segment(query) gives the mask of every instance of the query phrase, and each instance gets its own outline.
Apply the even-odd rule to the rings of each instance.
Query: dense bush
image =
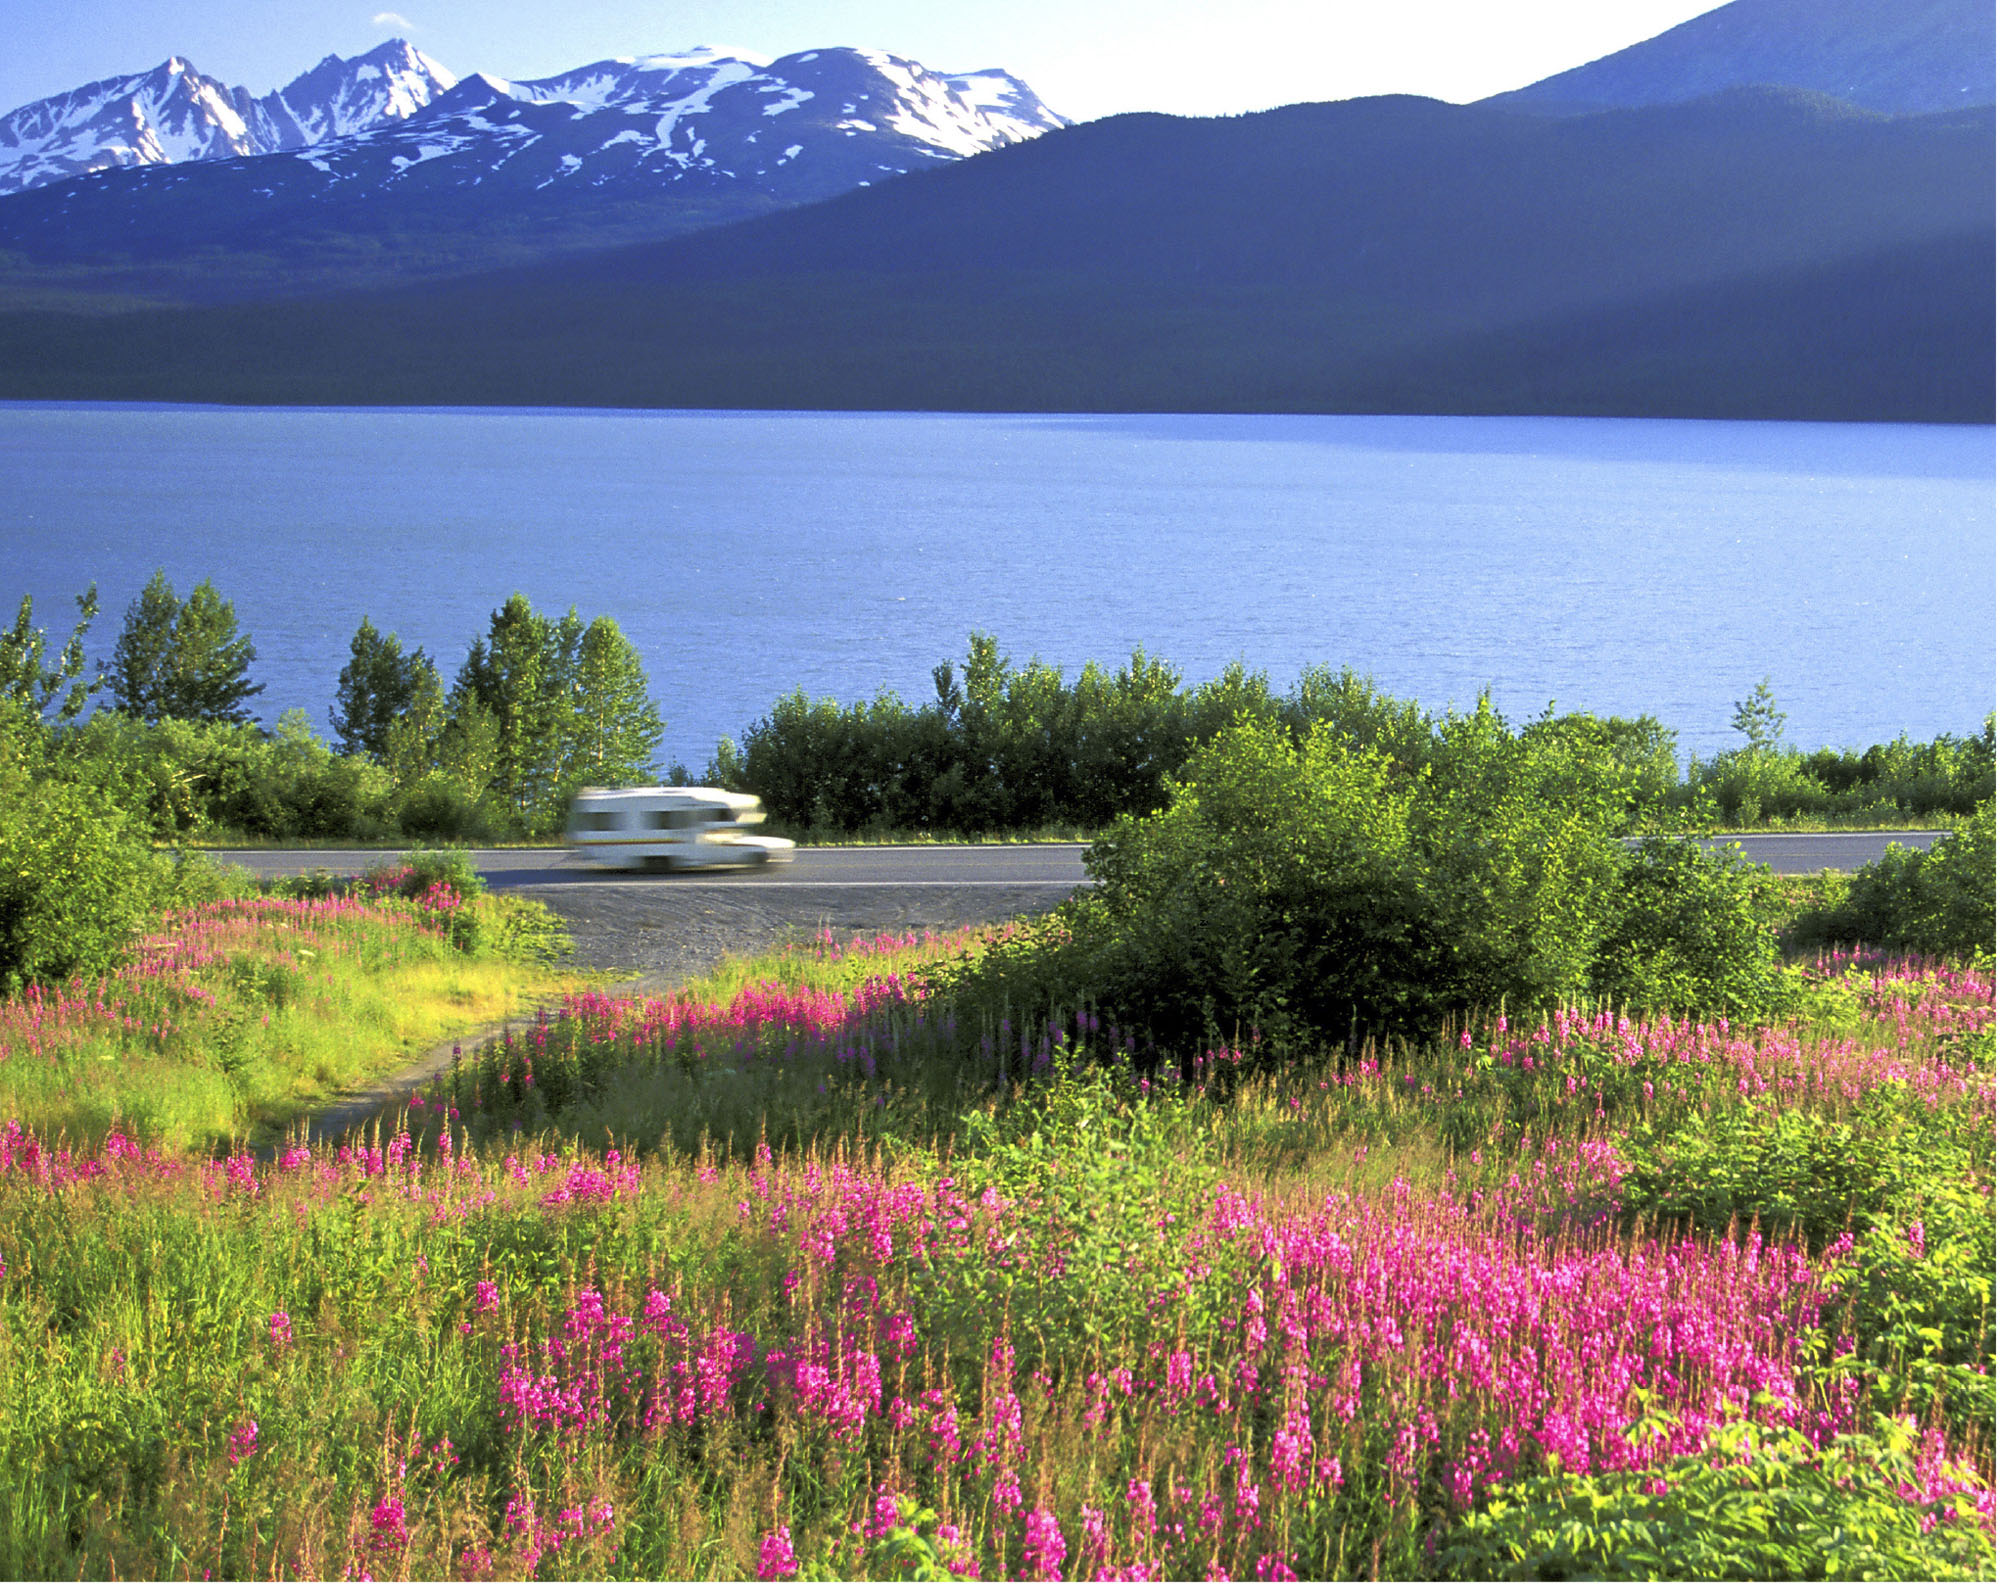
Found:
[[[1428,754],[1430,722],[1414,703],[1388,700],[1359,674],[1312,667],[1287,694],[1274,693],[1267,676],[1233,663],[1212,680],[1184,689],[1176,670],[1140,649],[1116,672],[1088,663],[1072,681],[1037,658],[1016,669],[989,634],[973,634],[962,670],[946,660],[934,670],[935,700],[913,709],[891,692],[848,706],[794,692],[748,729],[739,745],[725,740],[708,770],[708,780],[759,794],[774,821],[795,831],[832,835],[915,830],[970,834],[1061,828],[1094,830],[1125,814],[1146,814],[1164,803],[1167,779],[1181,771],[1193,749],[1239,720],[1281,725],[1297,738],[1321,723],[1342,738],[1361,738],[1407,765]]]
[[[1219,1038],[1314,1044],[1392,1032],[1423,1032],[1455,1012],[1611,997],[1652,1008],[1749,1013],[1770,1010],[1785,996],[1771,933],[1758,922],[1746,876],[1683,843],[1627,851],[1618,836],[1632,818],[1639,775],[1588,719],[1543,718],[1516,734],[1485,705],[1435,723],[1421,743],[1392,756],[1366,721],[1314,725],[1297,743],[1282,723],[1244,719],[1195,751],[1159,814],[1116,821],[1086,857],[1098,889],[1067,904],[1050,927],[960,971],[957,990],[996,1015],[1087,999],[1178,1051]]]
[[[14,991],[25,983],[50,984],[76,975],[100,973],[117,963],[163,887],[144,833],[123,815],[78,786],[49,780],[8,784],[0,779],[0,991]]]
[[[1800,946],[1840,946],[1865,943],[1896,951],[1959,957],[1993,953],[1996,933],[1995,842],[1995,806],[1990,798],[1965,822],[1923,851],[1892,844],[1884,858],[1857,872],[1841,903],[1805,915],[1793,930]]]
[[[1693,763],[1676,799],[1683,809],[1712,808],[1723,824],[1746,827],[1775,820],[1811,819],[1894,822],[1914,818],[1968,816],[1995,794],[1995,718],[1990,714],[1978,736],[1942,735],[1924,744],[1904,737],[1862,751],[1825,749],[1807,753],[1777,743],[1760,741]]]
[[[1616,1005],[1640,1009],[1739,1014],[1775,1010],[1786,997],[1785,981],[1772,950],[1772,934],[1758,906],[1757,887],[1761,873],[1687,840],[1655,839],[1643,842],[1624,867],[1616,913],[1601,944],[1592,973],[1592,991]]]
[[[218,898],[231,880],[204,858],[155,854],[144,824],[104,797],[101,790],[67,776],[68,768],[50,754],[48,733],[41,721],[16,702],[0,701],[0,993],[106,970],[118,962],[140,926],[156,909]]]

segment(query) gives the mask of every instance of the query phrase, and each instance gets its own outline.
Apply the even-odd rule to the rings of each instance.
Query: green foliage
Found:
[[[1685,819],[1706,821],[1709,808],[1726,825],[1750,827],[1773,821],[1818,820],[1883,823],[1968,815],[1995,796],[1995,719],[1990,713],[1979,736],[1943,734],[1926,743],[1913,743],[1905,735],[1863,751],[1823,749],[1808,754],[1770,742],[1754,743],[1693,764],[1675,799]]]
[[[1591,979],[1592,992],[1615,1005],[1653,1010],[1753,1015],[1772,1013],[1785,1002],[1789,986],[1778,964],[1774,936],[1760,908],[1756,889],[1759,873],[1724,854],[1705,851],[1692,840],[1652,839],[1643,842],[1626,866],[1616,914],[1600,946]]]
[[[1995,1390],[1988,1370],[1994,1350],[1995,1253],[1991,1137],[1969,1155],[1964,1137],[1941,1131],[1927,1109],[1906,1106],[1905,1088],[1889,1082],[1867,1096],[1851,1118],[1838,1119],[1794,1107],[1752,1107],[1709,1112],[1666,1129],[1644,1121],[1627,1136],[1628,1163],[1620,1194],[1628,1211],[1720,1234],[1757,1224],[1768,1239],[1798,1239],[1829,1253],[1828,1274],[1844,1306],[1842,1327],[1855,1343],[1829,1371],[1863,1378],[1880,1408],[1938,1417],[1960,1431],[1991,1424]]]
[[[502,836],[512,830],[506,812],[489,801],[468,793],[461,780],[439,771],[400,791],[394,806],[396,826],[409,837],[435,841],[485,842]]]
[[[1350,751],[1322,726],[1296,747],[1281,728],[1244,722],[1198,750],[1172,786],[1171,805],[1155,817],[1118,821],[1091,849],[1086,862],[1100,886],[1094,898],[1070,911],[1069,923],[1087,953],[1086,989],[1117,1015],[1171,1045],[1256,1032],[1278,1041],[1346,1033],[1357,1018],[1370,1030],[1430,1017],[1423,992],[1408,971],[1413,961],[1435,959],[1434,944],[1419,911],[1412,825],[1415,793],[1377,752]]]
[[[1730,726],[1744,735],[1748,746],[1752,751],[1775,749],[1780,742],[1786,714],[1777,708],[1775,697],[1770,687],[1770,679],[1767,674],[1746,699],[1737,703]]]
[[[637,782],[650,773],[662,723],[649,697],[637,654],[608,617],[584,626],[573,608],[560,619],[547,618],[517,592],[492,616],[487,636],[474,642],[451,696],[452,716],[460,726],[457,745],[441,745],[440,756],[459,760],[461,780],[470,785],[482,774],[531,834],[558,830],[574,789],[588,783]],[[477,711],[490,714],[490,730]]]
[[[377,761],[389,761],[392,731],[398,723],[410,718],[419,702],[442,698],[436,670],[420,647],[406,656],[396,634],[381,635],[365,615],[350,644],[350,658],[339,675],[332,725],[338,737],[338,751],[344,755],[365,755]]]
[[[75,599],[81,617],[53,664],[46,659],[46,632],[34,627],[32,597],[24,595],[13,628],[0,633],[0,699],[9,699],[39,717],[51,716],[58,724],[75,720],[91,697],[105,687],[102,675],[85,679],[84,637],[99,611],[95,585]]]
[[[1869,944],[1895,951],[1962,957],[1993,953],[1995,942],[1995,805],[1990,798],[1968,820],[1935,842],[1927,851],[1891,844],[1883,859],[1865,867],[1854,877],[1843,902],[1801,921],[1795,933],[1803,946]]]
[[[434,886],[442,885],[451,889],[464,899],[476,898],[486,893],[486,883],[476,869],[468,852],[462,849],[414,849],[404,854],[398,864],[378,866],[364,878],[364,883],[393,879],[390,887],[370,886],[369,892],[392,891],[404,898],[417,899]]]
[[[392,828],[391,782],[384,770],[361,757],[338,756],[312,734],[301,709],[285,712],[271,736],[248,724],[166,718],[152,724],[118,713],[100,713],[51,740],[50,754],[66,776],[93,787],[140,819],[157,839],[168,840],[219,830],[268,837],[377,838]]]
[[[1897,1201],[1945,1176],[1965,1174],[1964,1148],[1935,1140],[1893,1116],[1873,1123],[1830,1119],[1794,1108],[1740,1108],[1685,1121],[1665,1132],[1642,1122],[1627,1139],[1631,1158],[1621,1193],[1628,1209],[1719,1233],[1757,1223],[1770,1239],[1803,1239],[1816,1251],[1849,1228],[1871,1229]]]
[[[664,724],[649,695],[647,680],[637,651],[612,618],[599,615],[585,629],[579,642],[576,666],[575,717],[564,782],[610,786],[638,783],[651,773]]]
[[[170,717],[207,722],[246,722],[250,718],[242,703],[264,688],[248,681],[247,671],[257,652],[248,638],[238,635],[233,605],[223,599],[206,579],[195,586],[184,603],[177,597],[163,570],[158,570],[128,609],[109,667],[113,696],[117,709],[151,724]]]
[[[1992,1538],[1980,1524],[1969,1497],[1956,1495],[1928,1505],[1911,1504],[1899,1492],[1918,1480],[1911,1430],[1883,1417],[1874,1435],[1846,1434],[1819,1451],[1799,1433],[1743,1422],[1720,1429],[1700,1453],[1668,1459],[1637,1471],[1587,1474],[1553,1471],[1505,1487],[1455,1525],[1436,1557],[1443,1574],[1465,1580],[1677,1579],[1682,1580],[1992,1580],[1994,1561]]]
[[[899,1496],[897,1500],[898,1524],[868,1541],[865,1576],[870,1581],[957,1582],[976,1580],[951,1569],[953,1546],[940,1536],[941,1519],[936,1509]],[[840,1574],[829,1566],[825,1575],[836,1579]]]
[[[76,975],[101,973],[117,964],[162,887],[142,828],[90,790],[48,777],[31,778],[0,764],[0,992],[13,992],[26,983],[48,985]]]
[[[1059,1042],[1050,1058],[1046,1083],[1025,1091],[1009,1106],[963,1115],[954,1173],[970,1194],[992,1193],[1021,1212],[1022,1245],[1001,1255],[972,1250],[964,1260],[938,1262],[923,1293],[927,1319],[942,1333],[986,1317],[1008,1316],[1022,1338],[1044,1342],[1051,1357],[1077,1344],[1106,1351],[1143,1334],[1153,1310],[1186,1281],[1169,1245],[1158,1237],[1163,1221],[1187,1220],[1202,1189],[1193,1152],[1194,1112],[1176,1091],[1150,1099],[1135,1084],[1080,1060]],[[1205,1329],[1221,1309],[1202,1305],[1212,1287],[1194,1286],[1187,1296],[1190,1329]]]
[[[1246,718],[1194,751],[1161,813],[1115,822],[1086,857],[1099,888],[1063,906],[1055,927],[953,973],[955,990],[987,1011],[1073,1007],[1086,996],[1172,1050],[1254,1035],[1292,1048],[1433,1029],[1444,1016],[1475,1008],[1537,1008],[1614,993],[1646,1006],[1739,1011],[1769,1009],[1781,994],[1770,935],[1751,913],[1741,878],[1672,846],[1628,852],[1617,839],[1633,813],[1638,774],[1593,719],[1545,717],[1516,734],[1485,704],[1414,734],[1405,714],[1379,702],[1341,727],[1325,716],[1296,739],[1279,720]]]

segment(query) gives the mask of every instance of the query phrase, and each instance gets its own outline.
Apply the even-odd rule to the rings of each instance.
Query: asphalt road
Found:
[[[1085,882],[1081,844],[830,846],[800,848],[791,863],[739,870],[697,870],[669,874],[609,872],[580,863],[562,849],[485,849],[472,851],[474,865],[494,888],[517,888],[574,883],[609,889],[854,889],[1073,887]],[[358,873],[395,856],[378,850],[248,851],[211,850],[219,863],[246,866],[260,876],[296,875],[320,867],[336,874]]]
[[[762,890],[1074,887],[1085,883],[1081,844],[937,845],[801,848],[792,863],[739,871],[695,871],[668,875],[603,872],[579,863],[562,849],[484,849],[472,851],[475,866],[495,888],[539,887],[563,882],[609,889],[755,889]],[[1748,860],[1768,865],[1778,874],[1805,874],[1827,869],[1852,871],[1881,857],[1891,840],[1913,848],[1928,848],[1939,832],[1758,834],[1702,840],[1708,847],[1739,846]],[[212,850],[217,862],[244,866],[261,876],[295,875],[320,867],[337,874],[357,873],[394,856],[382,850]]]

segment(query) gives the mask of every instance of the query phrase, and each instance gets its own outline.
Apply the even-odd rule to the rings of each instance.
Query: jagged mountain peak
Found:
[[[458,77],[400,39],[353,58],[329,57],[261,100],[191,74],[146,91],[136,112],[114,102],[134,86],[102,85],[56,116],[49,101],[0,122],[0,251],[87,264],[111,248],[149,263],[244,245],[287,264],[263,278],[281,291],[316,279],[302,254],[349,230],[397,240],[374,256],[434,270],[499,249],[534,253],[591,243],[665,236],[818,200],[1034,138],[1066,124],[1019,79],[999,69],[949,75],[887,50],[830,45],[770,59],[742,49],[702,47],[600,60],[546,78]],[[129,133],[132,126],[161,129],[141,148]]]
[[[403,40],[394,38],[357,57],[328,56],[284,88],[260,97],[202,74],[190,59],[176,54],[147,72],[105,79],[24,106],[0,118],[0,195],[107,169],[177,164],[290,150],[408,118],[456,83],[454,74]]]

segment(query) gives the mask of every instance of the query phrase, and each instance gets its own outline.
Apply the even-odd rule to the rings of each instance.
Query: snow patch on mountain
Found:
[[[149,72],[103,80],[24,106],[0,118],[0,195],[100,170],[184,163],[290,151],[409,118],[457,82],[452,73],[402,40],[393,40],[349,61],[331,55],[282,89],[261,98],[201,74],[186,58],[174,56]]]

